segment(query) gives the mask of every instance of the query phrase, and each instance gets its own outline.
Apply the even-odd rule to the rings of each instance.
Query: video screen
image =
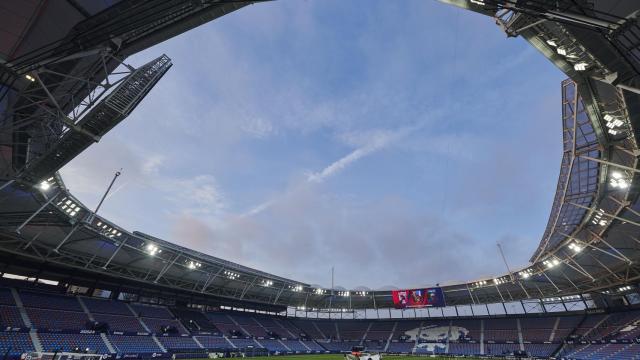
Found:
[[[444,296],[441,288],[430,288],[426,289],[398,290],[392,291],[392,296],[395,307],[399,309],[408,308],[433,307],[440,307],[445,306]]]

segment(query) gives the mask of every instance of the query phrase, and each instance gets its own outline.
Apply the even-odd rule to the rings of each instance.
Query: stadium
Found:
[[[481,279],[470,273],[466,282],[444,283],[429,288],[376,290],[357,288],[322,287],[229,261],[140,232],[130,231],[100,215],[100,207],[120,173],[116,175],[96,208],[84,204],[68,190],[59,170],[128,118],[155,88],[167,86],[161,79],[173,66],[171,54],[155,56],[134,67],[127,58],[202,25],[243,11],[249,6],[258,10],[273,2],[234,0],[112,0],[3,0],[0,4],[0,350],[5,359],[192,358],[274,356],[337,359],[357,348],[386,357],[583,359],[640,359],[640,146],[640,2],[631,0],[440,0],[457,11],[477,13],[508,37],[523,39],[565,75],[557,102],[562,108],[562,155],[555,195],[542,237],[526,268],[508,269],[500,276]]]

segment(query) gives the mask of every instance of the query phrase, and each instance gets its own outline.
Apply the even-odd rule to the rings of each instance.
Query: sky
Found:
[[[522,38],[507,38],[492,19],[433,1],[413,0],[282,0],[249,6],[130,57],[127,62],[137,67],[164,53],[173,59],[174,66],[127,119],[60,171],[70,191],[90,208],[94,208],[116,170],[124,169],[99,214],[128,230],[136,230],[228,260],[302,282],[327,287],[331,286],[331,267],[335,267],[335,285],[351,289],[410,288],[478,279],[507,272],[496,245],[501,243],[511,269],[526,266],[544,231],[554,195],[561,157],[560,82],[565,76]]]

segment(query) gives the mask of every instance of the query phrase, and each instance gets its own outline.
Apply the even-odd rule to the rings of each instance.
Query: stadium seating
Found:
[[[197,310],[188,309],[184,308],[175,308],[171,310],[181,321],[186,328],[191,331],[205,331],[215,333],[221,331],[215,327],[203,313]]]
[[[316,326],[317,326],[327,339],[341,339],[338,335],[337,328],[334,321],[326,320],[315,320],[314,322]]]
[[[76,297],[50,293],[41,293],[29,291],[21,291],[19,295],[22,301],[24,307],[28,307],[50,309],[73,311],[81,312],[83,311]]]
[[[9,288],[0,287],[0,305],[16,305],[15,300],[11,291]]]
[[[23,321],[19,311],[17,307],[13,306],[0,305],[0,327],[24,327],[25,325]]]
[[[29,333],[19,332],[0,332],[0,353],[3,354],[7,353],[10,355],[19,355],[26,352],[30,352],[34,351],[34,347],[31,340]]]
[[[110,330],[115,331],[140,332],[146,332],[145,328],[143,327],[138,318],[131,316],[116,315],[104,314],[93,314],[94,319],[99,322],[108,324]]]
[[[233,339],[233,338],[229,340],[234,344],[236,348],[240,348],[243,349],[248,347],[259,348],[264,347],[257,343],[252,339],[239,338]]]
[[[258,342],[262,347],[263,347],[269,350],[270,351],[285,352],[290,351],[289,349],[285,347],[285,345],[278,340],[264,339],[258,340]]]
[[[534,318],[528,319],[524,318],[520,320],[520,324],[522,332],[523,337],[523,341],[538,342],[538,343],[548,341],[550,337],[557,319],[556,317],[548,317],[546,318]]]
[[[485,354],[490,355],[507,355],[511,354],[515,351],[521,350],[519,344],[495,343],[486,343],[485,346]]]
[[[194,336],[205,348],[214,349],[228,349],[233,348],[229,341],[222,337],[210,336]]]
[[[342,340],[362,340],[368,327],[370,322],[366,321],[355,321],[345,320],[338,322],[337,321],[339,334]]]
[[[363,345],[367,350],[403,353],[434,354],[478,355],[481,348],[480,339],[484,338],[484,354],[489,355],[506,355],[520,349],[518,326],[519,322],[526,352],[533,356],[548,357],[561,350],[560,355],[573,359],[589,360],[602,359],[640,360],[638,343],[611,343],[607,340],[632,340],[640,336],[640,310],[607,314],[575,315],[553,314],[556,316],[487,318],[476,319],[369,320],[292,319],[253,313],[219,311],[204,313],[194,309],[184,308],[172,309],[177,318],[165,307],[140,304],[132,304],[133,313],[127,304],[119,301],[82,297],[82,304],[76,297],[20,289],[19,294],[25,305],[24,309],[34,328],[45,350],[70,350],[77,347],[105,353],[109,349],[98,334],[78,334],[78,330],[86,329],[92,325],[82,306],[83,303],[95,321],[108,324],[111,331],[134,332],[146,332],[145,325],[156,334],[160,344],[170,351],[203,351],[198,342],[205,348],[217,349],[248,348],[265,349],[271,352],[349,352],[354,346]],[[162,349],[151,336],[134,336],[109,333],[108,338],[119,353],[147,353],[158,352]],[[20,309],[16,305],[10,289],[0,287],[0,324],[4,327],[25,327]],[[0,340],[6,350],[11,343],[18,349],[32,349],[33,345],[28,333],[4,332]],[[569,335],[572,340],[602,340],[602,343],[562,345]],[[298,340],[302,333],[317,341]],[[196,336],[197,343],[183,324],[188,325]],[[408,339],[420,337],[418,346]],[[72,330],[74,334],[64,333],[57,330]],[[166,331],[167,327],[175,328],[178,332]]]
[[[322,346],[317,343],[313,341],[309,341],[301,340],[299,341],[301,342],[305,345],[312,351],[325,351],[325,350]]]
[[[100,335],[96,334],[80,334],[50,333],[40,333],[38,336],[45,352],[49,352],[60,351],[73,352],[75,348],[79,348],[82,352],[89,348],[89,353],[107,354],[109,351]]]
[[[559,348],[560,344],[524,344],[525,350],[528,353],[533,356],[544,357],[548,357],[553,354],[555,350]]]
[[[86,313],[74,311],[58,311],[47,309],[26,308],[26,311],[34,327],[40,329],[78,330],[86,329],[89,319]]]
[[[484,320],[484,340],[503,341],[512,341],[516,342],[519,341],[517,325],[516,319],[488,319]],[[502,354],[500,353],[492,353],[495,354]]]
[[[371,323],[371,327],[370,327],[366,337],[368,339],[381,340],[386,341],[392,333],[396,322],[392,321],[380,321]],[[403,328],[400,333],[404,333]]]
[[[311,350],[309,349],[299,341],[295,340],[287,340],[281,342],[292,351],[295,352],[307,352]]]
[[[157,336],[158,339],[167,350],[175,350],[196,349],[200,349],[196,342],[191,337],[181,336]]]
[[[305,334],[312,339],[323,339],[326,337],[319,332],[314,325],[315,322],[312,320],[300,320],[296,319],[291,321],[292,325],[296,327],[301,332]]]
[[[108,335],[109,340],[119,354],[128,353],[147,353],[162,352],[160,348],[151,336],[134,336],[112,335]]]
[[[387,350],[388,352],[397,353],[410,353],[412,352],[415,345],[415,343],[413,342],[391,342]]]
[[[448,349],[449,354],[464,355],[476,355],[480,354],[480,344],[470,343],[450,343],[449,346],[449,351]]]
[[[294,325],[290,320],[286,319],[274,319],[274,322],[285,331],[276,329],[274,330],[279,333],[284,337],[289,338],[299,338],[300,336],[301,330]]]
[[[171,319],[161,318],[148,318],[144,317],[140,319],[146,324],[146,325],[152,333],[162,333],[162,329],[168,326],[173,327],[177,330],[178,334],[187,334],[189,333],[179,321]]]
[[[233,319],[241,328],[251,336],[260,337],[269,337],[265,329],[261,324],[254,320],[254,318],[250,316],[242,314],[229,315],[229,317]]]
[[[105,300],[92,298],[82,298],[83,302],[89,311],[93,314],[111,314],[132,316],[133,314],[126,304],[122,302],[109,300]]]
[[[232,331],[236,331],[242,334],[247,336],[249,335],[233,322],[233,320],[225,313],[208,312],[210,313],[206,313],[207,318],[225,335],[230,335]]]
[[[131,307],[135,312],[138,317],[157,318],[170,319],[174,318],[173,314],[165,307],[161,306],[148,305],[142,304],[130,304]]]

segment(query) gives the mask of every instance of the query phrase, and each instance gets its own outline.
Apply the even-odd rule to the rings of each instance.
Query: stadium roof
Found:
[[[45,2],[15,2],[17,17],[0,8],[0,29],[11,34],[0,46],[0,104],[1,171],[4,182],[0,186],[0,245],[6,270],[63,280],[92,281],[119,286],[156,288],[194,297],[205,297],[224,303],[240,300],[264,307],[303,306],[324,309],[386,307],[392,306],[390,290],[345,290],[338,292],[280,277],[204,254],[139,232],[129,232],[97,214],[71,195],[56,171],[128,116],[171,66],[171,60],[164,55],[136,68],[125,62],[127,56],[253,2],[249,1],[216,1],[186,2],[165,0],[150,6],[148,2],[122,1],[103,9],[89,1]],[[562,83],[562,113],[563,151],[557,189],[547,226],[529,267],[489,279],[471,279],[468,283],[442,284],[448,304],[469,304],[554,297],[593,292],[609,292],[640,279],[640,236],[640,217],[637,138],[640,121],[640,30],[637,17],[640,6],[634,0],[596,1],[594,8],[581,1],[450,0],[446,2],[493,17],[508,36],[522,36],[570,78]],[[50,23],[53,18],[60,19],[55,26]]]

